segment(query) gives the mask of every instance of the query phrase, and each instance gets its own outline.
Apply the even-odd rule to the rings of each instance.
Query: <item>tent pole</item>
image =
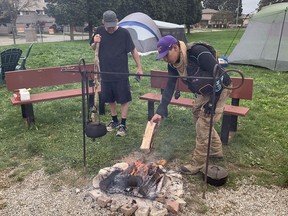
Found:
[[[276,70],[276,66],[278,61],[279,52],[282,39],[283,30],[284,28],[285,22],[287,11],[287,7],[286,7],[283,20],[282,25],[280,36],[279,42],[278,45],[277,53],[275,61],[274,70]]]

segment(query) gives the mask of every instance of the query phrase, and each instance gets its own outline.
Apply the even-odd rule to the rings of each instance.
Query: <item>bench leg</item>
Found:
[[[230,125],[231,119],[231,115],[226,115],[224,114],[222,119],[221,134],[221,138],[220,136],[222,143],[223,144],[228,144],[229,138]]]
[[[236,132],[237,130],[238,116],[231,116],[230,127],[230,131]]]
[[[33,106],[32,104],[23,104],[22,106],[21,104],[22,117],[26,119],[28,126],[32,126],[30,125],[35,124],[35,119],[34,115]]]
[[[154,102],[152,101],[148,101],[148,121],[152,120],[151,119],[154,115]]]

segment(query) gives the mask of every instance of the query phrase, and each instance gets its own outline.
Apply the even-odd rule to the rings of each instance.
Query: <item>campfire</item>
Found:
[[[93,179],[93,189],[88,192],[86,197],[91,197],[100,207],[108,209],[112,212],[116,213],[121,212],[126,216],[134,214],[137,215],[167,215],[169,211],[176,215],[181,209],[185,207],[186,203],[183,199],[184,193],[183,186],[182,175],[172,170],[167,170],[163,167],[166,165],[166,161],[162,160],[155,162],[144,163],[140,161],[133,161],[129,160],[129,162],[121,162],[109,167],[102,168],[99,172]]]
[[[110,174],[99,183],[99,188],[109,194],[120,193],[130,196],[145,198],[149,199],[154,200],[160,192],[162,187],[165,176],[165,171],[163,167],[167,162],[163,160],[156,163],[152,162],[147,164],[142,163],[138,161],[128,164],[128,167],[125,169],[117,168]]]

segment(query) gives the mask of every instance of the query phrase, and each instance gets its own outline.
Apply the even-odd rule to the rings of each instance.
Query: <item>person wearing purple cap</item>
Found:
[[[156,122],[159,126],[162,118],[168,116],[168,110],[167,108],[173,95],[177,79],[175,76],[180,76],[182,80],[195,95],[195,101],[192,109],[193,119],[195,123],[196,131],[196,142],[192,157],[191,163],[180,167],[180,171],[184,174],[189,174],[193,175],[199,172],[204,166],[206,162],[208,145],[211,113],[214,113],[213,120],[215,122],[219,121],[223,112],[225,103],[230,94],[231,90],[225,88],[221,85],[221,81],[226,86],[231,86],[231,80],[228,74],[223,72],[222,68],[218,66],[216,71],[217,77],[221,77],[216,81],[215,98],[213,101],[213,75],[214,67],[219,64],[215,57],[209,48],[210,46],[203,43],[186,44],[182,41],[178,41],[175,37],[168,35],[161,38],[158,42],[157,46],[158,52],[157,59],[164,59],[168,64],[168,74],[170,76],[162,96],[161,102],[157,109],[156,114],[152,117],[151,122]],[[216,158],[223,158],[222,145],[220,138],[216,130],[212,126],[212,139],[209,156]],[[202,79],[201,77],[206,77],[206,79]],[[212,79],[207,79],[208,76]]]
[[[132,99],[128,74],[129,73],[128,58],[128,53],[131,52],[137,67],[136,73],[140,75],[140,79],[143,73],[139,55],[137,50],[127,29],[117,26],[118,20],[115,11],[109,10],[103,13],[103,23],[104,25],[97,28],[90,41],[91,48],[95,50],[98,43],[99,43],[99,60],[101,76],[101,97],[102,101],[109,104],[112,120],[107,126],[107,131],[112,131],[117,128],[116,136],[125,136],[127,131],[126,121],[129,103]],[[118,120],[117,113],[117,103],[121,105],[121,121]]]

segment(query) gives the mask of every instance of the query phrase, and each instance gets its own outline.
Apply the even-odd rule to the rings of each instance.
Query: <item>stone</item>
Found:
[[[179,198],[175,200],[177,201],[175,202],[178,202],[179,203],[180,211],[183,209],[185,209],[183,208],[187,205],[186,201],[182,200],[184,199]]]
[[[142,206],[138,208],[135,213],[135,216],[148,216],[150,211],[150,207],[148,206]]]
[[[99,206],[103,208],[107,206],[109,202],[110,204],[112,201],[112,199],[106,196],[101,196],[97,198],[96,202]]]
[[[168,200],[167,201],[167,210],[172,213],[174,214],[178,214],[179,212],[179,208],[180,210],[179,206],[180,206],[178,202],[174,200],[170,200],[172,199]]]
[[[92,201],[96,201],[98,197],[102,196],[104,194],[99,190],[95,190],[97,189],[93,190],[92,190],[88,192],[88,195],[94,200]]]
[[[76,194],[78,194],[82,191],[78,188],[76,188],[75,191]]]
[[[164,216],[168,215],[168,210],[165,208],[160,209],[153,207],[150,212],[150,215],[148,216]]]
[[[138,208],[138,205],[136,204],[127,204],[123,205],[120,209],[120,210],[125,216],[129,216],[133,214]]]
[[[7,199],[0,199],[0,209],[4,209],[7,205]]]

